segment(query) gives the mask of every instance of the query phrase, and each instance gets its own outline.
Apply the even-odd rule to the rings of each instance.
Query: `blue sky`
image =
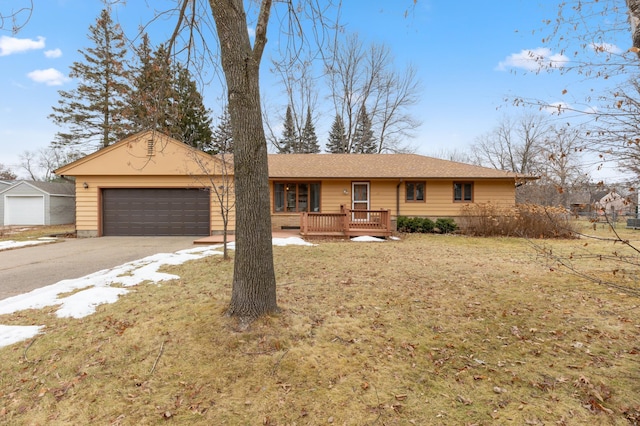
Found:
[[[410,143],[422,154],[428,155],[450,150],[465,151],[475,139],[495,127],[505,115],[521,113],[504,100],[508,96],[532,97],[550,102],[568,102],[561,93],[566,87],[573,94],[588,90],[582,78],[569,74],[531,72],[522,52],[542,48],[543,19],[553,19],[557,13],[557,2],[526,0],[492,0],[479,3],[475,1],[420,0],[407,17],[403,14],[412,2],[408,0],[346,0],[342,16],[348,32],[357,32],[365,42],[386,43],[391,49],[400,68],[411,62],[417,69],[422,85],[419,103],[412,111],[423,123]],[[47,117],[58,100],[58,90],[71,90],[75,83],[67,78],[70,64],[80,59],[77,50],[89,48],[88,27],[94,23],[102,7],[99,0],[48,0],[37,3],[28,24],[16,34],[6,31],[0,32],[0,162],[18,171],[16,165],[22,152],[47,147],[58,129]],[[152,15],[146,3],[160,4],[167,0],[145,2],[133,0],[117,8],[115,19],[121,21],[126,33],[131,34]],[[218,88],[213,85],[203,90],[205,101],[217,117],[219,109]],[[278,88],[267,74],[262,85],[264,96],[277,98]],[[155,44],[171,30],[171,22],[163,26],[157,24],[151,38]],[[0,0],[0,11],[6,12],[10,5],[28,4],[27,0]],[[324,142],[331,118],[317,124],[318,136]],[[619,40],[624,51],[630,46],[630,40]],[[544,54],[558,58],[559,53],[551,50]],[[589,82],[589,88],[601,83]],[[271,46],[275,37],[271,35]]]

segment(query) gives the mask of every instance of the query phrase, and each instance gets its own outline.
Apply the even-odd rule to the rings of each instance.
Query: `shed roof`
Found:
[[[10,186],[1,190],[2,193],[7,193],[18,186],[25,185],[29,186],[37,191],[51,195],[74,196],[75,194],[75,184],[68,182],[52,182],[30,181],[23,180],[21,181],[16,181]]]
[[[307,179],[334,178],[372,178],[415,179],[511,179],[535,179],[531,176],[519,175],[515,173],[414,154],[271,154],[269,158],[269,177],[273,179],[282,179],[303,178]]]

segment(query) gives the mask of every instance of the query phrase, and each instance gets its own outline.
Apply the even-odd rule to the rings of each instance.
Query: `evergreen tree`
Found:
[[[372,125],[371,120],[366,111],[364,104],[358,116],[358,118],[353,137],[353,152],[365,154],[377,153],[376,141],[373,135]]]
[[[119,25],[114,23],[108,9],[103,9],[95,24],[89,27],[89,39],[94,45],[78,52],[82,55],[83,62],[74,62],[71,66],[70,77],[78,80],[77,88],[67,91],[59,91],[60,98],[50,117],[56,125],[67,128],[56,134],[54,146],[75,146],[89,149],[99,147],[105,147],[125,136],[126,122],[123,114],[129,89],[127,82],[128,76],[124,35]]]
[[[292,153],[297,152],[299,143],[298,137],[297,136],[291,108],[290,104],[287,108],[284,125],[283,133],[278,146],[279,153]]]
[[[198,90],[197,86],[190,73],[184,66],[177,64],[176,69],[177,73],[174,86],[176,107],[177,111],[177,121],[174,122],[172,135],[177,139],[197,148],[202,149],[212,144],[213,133],[211,128],[212,120],[210,116],[210,112],[204,105],[202,96]]]
[[[302,153],[320,153],[320,148],[312,119],[310,108],[308,107],[307,111],[307,115],[305,125],[302,131],[300,144]]]
[[[212,143],[208,146],[203,146],[202,150],[211,154],[226,153],[233,153],[233,137],[230,117],[227,105],[225,107],[222,114],[218,120],[218,124],[213,132]]]
[[[139,64],[134,73],[132,81],[133,91],[130,98],[129,109],[132,133],[150,129],[157,130],[197,148],[201,148],[212,145],[212,136],[210,112],[204,105],[202,96],[199,92],[196,84],[188,70],[180,64],[173,64],[165,45],[161,45],[152,53],[148,36],[144,34],[140,45],[137,50]]]
[[[139,64],[133,73],[132,84],[133,90],[129,101],[131,128],[131,132],[135,133],[146,130],[157,130],[172,135],[176,132],[172,127],[172,122],[177,115],[177,111],[173,107],[175,103],[172,90],[173,80],[169,55],[164,45],[160,45],[156,51],[152,52],[148,35],[144,34],[140,45],[137,50]]]
[[[343,119],[338,115],[336,115],[330,131],[328,141],[326,145],[326,151],[332,153],[347,153],[347,139]]]

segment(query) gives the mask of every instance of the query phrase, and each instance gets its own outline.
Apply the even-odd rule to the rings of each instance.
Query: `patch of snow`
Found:
[[[127,289],[115,287],[94,287],[79,292],[62,299],[62,305],[56,313],[58,317],[65,318],[71,317],[74,318],[81,318],[95,313],[96,306],[108,303],[115,303],[120,295],[128,293]]]
[[[391,240],[398,241],[401,239],[398,237],[394,236],[390,236],[389,239]]]
[[[34,245],[49,243],[52,241],[48,240],[28,241],[17,241],[10,240],[6,241],[0,241],[0,251],[17,248]]]
[[[368,236],[361,236],[357,237],[351,238],[351,241],[360,242],[383,242],[387,240],[380,238]]]
[[[298,237],[288,237],[286,238],[273,238],[273,245],[278,246],[297,245],[310,246],[314,246],[314,244],[307,242],[302,239]]]
[[[26,340],[33,337],[39,333],[43,326],[18,326],[0,325],[0,347],[8,346],[21,341]]]

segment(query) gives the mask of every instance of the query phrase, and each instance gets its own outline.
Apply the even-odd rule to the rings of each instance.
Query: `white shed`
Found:
[[[7,188],[0,187],[0,225],[49,225],[70,224],[75,222],[75,189],[72,183],[17,181]]]
[[[620,215],[624,214],[629,209],[630,201],[627,197],[624,197],[616,192],[617,191],[613,190],[597,201],[596,206],[600,209],[602,209],[602,213]]]

